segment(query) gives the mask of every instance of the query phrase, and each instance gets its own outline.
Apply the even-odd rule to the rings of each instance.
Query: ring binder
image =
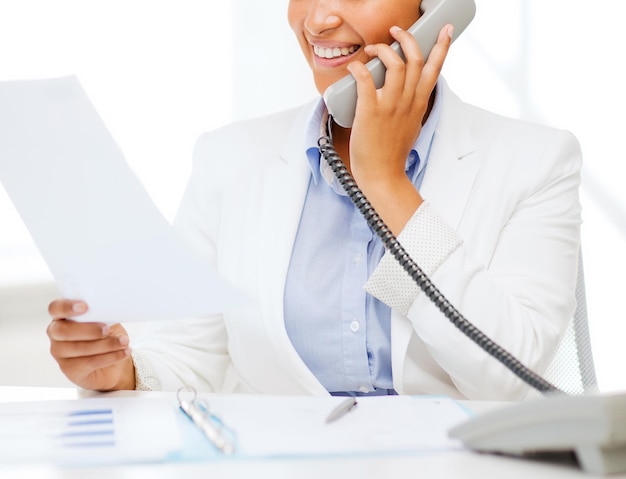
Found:
[[[180,409],[184,412],[193,423],[197,427],[201,430],[215,448],[225,454],[232,454],[235,450],[235,445],[231,436],[234,434],[224,424],[220,418],[209,412],[208,404],[205,402],[200,403],[196,402],[197,396],[197,391],[191,386],[183,386],[177,392],[177,397]],[[191,392],[193,396],[190,400],[185,400],[182,395],[186,392]]]

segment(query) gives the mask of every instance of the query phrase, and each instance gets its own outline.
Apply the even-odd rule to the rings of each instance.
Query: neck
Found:
[[[331,126],[332,132],[333,146],[336,151],[349,171],[350,171],[350,165],[349,146],[350,142],[351,128],[344,128],[333,122],[332,122]]]

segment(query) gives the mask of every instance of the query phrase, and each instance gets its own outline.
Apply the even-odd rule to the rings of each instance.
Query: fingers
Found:
[[[130,355],[129,338],[124,328],[118,324],[114,325],[92,322],[80,322],[65,318],[80,316],[88,311],[88,305],[82,301],[63,299],[58,299],[50,303],[48,310],[52,320],[48,326],[46,332],[50,340],[50,352],[68,378],[78,383],[85,377],[100,369],[116,364]]]
[[[118,324],[110,326],[99,323],[82,323],[71,320],[61,319],[53,319],[47,329],[47,333],[50,339],[50,352],[62,371],[71,381],[80,386],[89,389],[108,390],[116,387],[123,376],[127,375],[132,379],[133,365],[123,363],[132,363],[130,357],[129,338],[124,328]]]
[[[449,24],[443,27],[439,34],[436,44],[434,45],[422,70],[421,75],[420,84],[419,86],[426,89],[430,92],[434,87],[441,72],[451,44],[454,31],[454,26]],[[430,89],[427,88],[430,84]]]
[[[55,319],[48,325],[47,332],[50,339],[56,341],[92,341],[105,338],[110,334],[110,326],[103,323],[83,323],[71,320],[60,319]]]
[[[437,81],[450,46],[453,33],[453,26],[449,24],[441,29],[436,43],[426,61],[425,61],[418,44],[409,32],[398,27],[391,27],[390,32],[394,39],[399,42],[406,61],[405,61],[386,44],[377,44],[365,46],[365,50],[368,55],[379,58],[385,66],[386,70],[384,87],[379,91],[379,95],[386,95],[405,101],[413,98],[417,94],[430,95]],[[347,67],[357,81],[357,88],[359,97],[370,97],[374,95],[375,86],[372,78],[364,65],[359,62],[354,62]]]
[[[49,310],[53,319],[48,326],[46,331],[50,341],[50,349],[53,356],[57,360],[62,359],[101,355],[121,351],[128,349],[129,339],[125,330],[121,325],[117,324],[111,326],[103,323],[84,323],[62,318],[69,312],[75,311],[78,304],[80,310],[86,310],[86,304],[70,300],[56,300],[50,304]]]
[[[72,358],[56,358],[61,371],[73,382],[89,389],[107,390],[112,389],[119,380],[119,374],[114,375],[105,373],[106,368],[119,365],[122,361],[126,360],[130,361],[130,352],[127,348],[126,350],[116,351],[98,355]],[[90,383],[86,383],[91,376],[96,376]],[[99,372],[101,377],[97,377]]]
[[[365,52],[372,57],[378,57],[385,66],[386,70],[384,83],[385,91],[393,95],[401,94],[405,86],[405,79],[407,68],[413,65],[407,65],[403,59],[386,44],[374,44],[365,46]],[[404,50],[403,42],[407,43],[407,35],[412,39],[411,35],[394,27],[395,35],[396,40],[401,39],[400,44]],[[419,60],[421,55],[414,39],[413,46]]]
[[[88,308],[87,304],[81,301],[64,299],[57,299],[50,303],[48,310],[52,320],[47,329],[47,334],[52,341],[91,341],[104,338],[110,333],[110,327],[103,323],[83,323],[70,320],[66,318],[79,316],[87,312]]]
[[[81,385],[85,379],[110,366],[114,366],[130,356],[129,339],[122,325],[104,326],[98,323],[81,323],[70,320],[57,319],[52,321],[48,328],[47,332],[50,339],[50,352],[65,375],[75,383]],[[106,389],[109,380],[115,382],[118,378],[111,375],[100,374],[105,382],[95,381],[91,383],[97,389]]]
[[[94,340],[76,340],[73,338],[69,340],[62,340],[54,339],[54,334],[49,334],[52,340],[50,346],[51,353],[57,360],[60,359],[94,356],[116,352],[128,349],[129,339],[127,335],[112,335]]]
[[[355,61],[347,65],[348,71],[352,74],[356,81],[357,95],[360,100],[359,102],[359,106],[366,105],[372,102],[376,94],[376,88],[372,76],[369,71],[363,63],[359,61]]]
[[[74,317],[85,313],[89,310],[87,304],[82,301],[65,299],[56,299],[49,304],[48,311],[50,316],[54,319],[62,319]]]

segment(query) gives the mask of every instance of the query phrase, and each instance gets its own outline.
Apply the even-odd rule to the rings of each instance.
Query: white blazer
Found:
[[[420,192],[426,201],[398,238],[408,251],[424,268],[440,291],[475,325],[536,372],[545,371],[574,312],[581,215],[579,200],[581,157],[578,143],[570,133],[498,116],[464,103],[440,80],[442,111],[432,146],[427,170]],[[255,303],[216,317],[156,323],[132,345],[139,389],[176,389],[185,382],[205,391],[280,394],[328,394],[300,358],[286,334],[283,313],[283,294],[289,262],[310,175],[306,156],[305,131],[314,105],[262,118],[239,122],[200,137],[194,153],[194,169],[175,224],[224,276],[256,299]],[[422,295],[387,253],[367,285],[368,290],[392,306],[392,356],[394,387],[400,394],[446,394],[460,399],[521,399],[529,392],[525,384],[462,334]]]

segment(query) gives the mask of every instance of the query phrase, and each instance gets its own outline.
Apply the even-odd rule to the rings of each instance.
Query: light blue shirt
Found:
[[[335,178],[325,179],[320,163],[320,156],[317,146],[324,107],[321,100],[310,121],[307,134],[307,144],[312,145],[305,151],[312,171],[287,276],[284,299],[285,326],[293,345],[305,363],[325,388],[333,394],[394,394],[391,363],[390,308],[366,292],[363,287],[384,254],[384,247],[380,239],[374,234]],[[425,173],[432,141],[440,114],[439,94],[437,92],[434,105],[406,162],[406,173],[418,189]]]

